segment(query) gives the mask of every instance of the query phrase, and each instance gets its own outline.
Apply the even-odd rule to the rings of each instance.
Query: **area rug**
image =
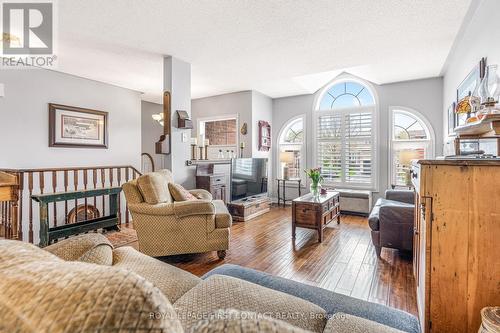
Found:
[[[106,234],[105,235],[115,248],[123,246],[130,245],[133,243],[138,241],[137,235],[135,230],[131,228],[128,228],[124,226],[122,226],[120,232],[116,231],[110,232]]]

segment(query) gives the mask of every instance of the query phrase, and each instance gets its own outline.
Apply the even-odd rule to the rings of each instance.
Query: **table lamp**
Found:
[[[407,186],[411,186],[410,170],[411,162],[412,160],[419,159],[419,152],[416,150],[403,150],[399,152],[399,162],[402,166],[408,168],[405,172],[406,178],[406,184]]]
[[[283,179],[288,180],[289,178],[289,172],[287,164],[293,163],[294,159],[294,153],[285,151],[286,152],[280,152],[280,162],[282,163],[283,173]]]

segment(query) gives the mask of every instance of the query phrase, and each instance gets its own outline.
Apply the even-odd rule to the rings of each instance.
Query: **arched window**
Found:
[[[315,138],[315,151],[316,165],[321,168],[325,182],[335,186],[350,188],[363,188],[372,189],[376,188],[375,155],[375,118],[376,105],[374,95],[366,85],[354,80],[345,80],[333,84],[325,88],[319,97],[315,114],[316,131]]]
[[[433,157],[433,134],[432,129],[425,119],[414,111],[400,108],[392,108],[391,141],[391,156],[391,181],[393,186],[410,186],[411,182],[409,170],[412,159],[421,159]]]
[[[279,164],[278,173],[279,178],[294,179],[299,179],[303,177],[303,173],[302,170],[305,169],[305,160],[306,156],[305,151],[305,132],[304,128],[305,122],[304,116],[299,116],[288,121],[282,128],[280,132],[278,144],[279,148],[278,153]]]

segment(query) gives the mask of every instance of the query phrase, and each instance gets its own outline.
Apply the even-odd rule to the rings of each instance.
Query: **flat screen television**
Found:
[[[232,201],[238,200],[246,198],[267,195],[268,191],[268,158],[237,158],[232,160],[231,171],[231,187]]]

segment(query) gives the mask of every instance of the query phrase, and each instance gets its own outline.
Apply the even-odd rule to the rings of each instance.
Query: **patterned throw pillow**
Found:
[[[185,201],[198,200],[195,196],[188,191],[182,186],[178,184],[170,183],[168,183],[168,186],[170,193],[175,201]]]

